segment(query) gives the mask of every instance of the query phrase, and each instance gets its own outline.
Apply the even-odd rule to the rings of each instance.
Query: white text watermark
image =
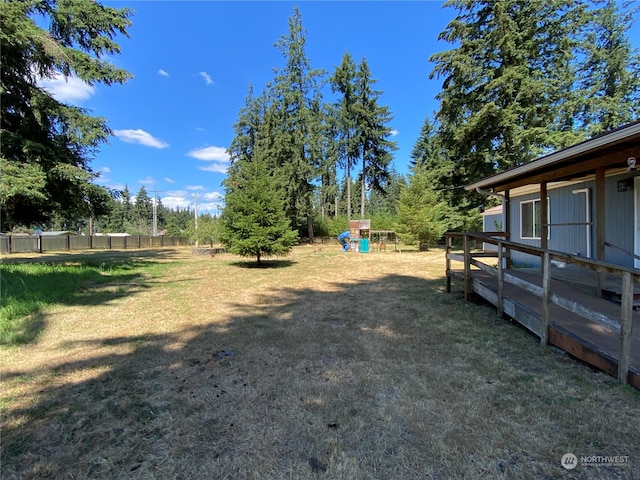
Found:
[[[572,453],[565,453],[561,459],[561,464],[563,468],[570,470],[580,466],[623,466],[629,464],[629,456],[625,455],[587,455],[579,456]]]

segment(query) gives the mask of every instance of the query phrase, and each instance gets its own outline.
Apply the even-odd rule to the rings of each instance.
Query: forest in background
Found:
[[[256,94],[251,84],[234,126],[235,136],[229,148],[231,163],[225,182],[225,206],[219,213],[199,216],[200,226],[232,218],[249,206],[270,205],[268,211],[281,211],[284,217],[277,220],[303,238],[336,234],[347,227],[349,218],[371,218],[376,229],[396,229],[407,242],[436,242],[445,231],[478,228],[478,207],[491,206],[492,199],[464,189],[464,185],[624,125],[640,117],[640,60],[627,35],[639,6],[630,2],[566,0],[511,0],[491,1],[451,0],[444,5],[457,10],[457,15],[438,36],[453,47],[428,58],[435,66],[430,76],[442,81],[438,111],[426,113],[420,136],[415,141],[409,174],[401,175],[392,167],[395,144],[391,139],[393,113],[383,102],[383,91],[376,89],[375,75],[365,58],[354,60],[347,51],[332,73],[312,67],[305,53],[305,33],[300,10],[295,8],[289,20],[289,29],[277,43],[284,65],[274,70],[274,78]],[[0,187],[3,232],[36,228],[68,230],[146,234],[166,230],[169,235],[194,231],[194,210],[167,209],[142,187],[134,196],[131,191],[110,191],[96,185],[89,165],[91,155],[110,135],[105,119],[93,118],[81,109],[59,103],[34,83],[33,72],[57,70],[75,74],[82,80],[109,84],[126,82],[128,73],[96,58],[107,53],[116,55],[120,49],[112,39],[116,32],[126,34],[131,12],[85,1],[69,4],[2,3],[2,177]],[[35,15],[49,15],[53,19],[50,31],[40,29],[29,19]],[[251,198],[245,186],[254,181],[264,186]],[[85,18],[91,12],[92,26],[73,19]]]

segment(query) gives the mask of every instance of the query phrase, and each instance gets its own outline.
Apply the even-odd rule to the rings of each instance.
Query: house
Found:
[[[78,235],[77,232],[67,231],[43,231],[38,235],[45,236],[59,236],[74,235]]]
[[[484,231],[496,231],[495,225],[500,223],[511,241],[611,263],[625,267],[640,268],[640,169],[640,126],[639,120],[615,130],[537,159],[531,162],[478,181],[464,188],[502,199],[502,214],[485,215]],[[511,259],[516,266],[540,266],[540,257],[513,251]]]

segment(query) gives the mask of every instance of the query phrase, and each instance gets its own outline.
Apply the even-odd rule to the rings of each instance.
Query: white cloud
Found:
[[[207,86],[213,84],[214,82],[211,77],[207,72],[202,71],[198,73],[204,80]]]
[[[199,170],[217,173],[225,173],[227,172],[229,167],[227,164],[217,163],[212,163],[212,164],[202,167],[198,167]]]
[[[229,162],[230,158],[225,147],[210,146],[198,149],[195,149],[189,152],[188,155],[199,160],[208,161]]]
[[[224,197],[221,193],[217,192],[213,191],[215,192],[209,192],[202,194],[201,198],[206,201],[222,201]]]
[[[189,185],[185,186],[186,189],[192,191],[200,191],[205,190],[205,187],[200,185]]]
[[[213,162],[211,164],[203,167],[198,167],[199,170],[220,173],[226,173],[229,166],[230,157],[225,147],[210,146],[192,150],[187,155],[200,160]]]
[[[111,171],[112,170],[108,167],[104,166],[105,167],[101,167],[99,170],[100,173],[110,173]]]
[[[399,134],[398,130],[394,130],[396,129],[392,130],[391,129],[390,134],[392,136],[397,136]]]
[[[162,69],[159,69],[157,73],[162,76],[169,77],[169,73]]]
[[[146,178],[139,180],[139,184],[140,183],[146,186],[149,185],[154,185],[156,182],[152,177],[148,176]]]
[[[74,103],[89,99],[96,92],[94,87],[75,77],[67,77],[58,73],[51,78],[45,77],[40,77],[37,82],[39,86],[51,94],[54,98],[60,102],[69,103]]]
[[[183,208],[189,207],[193,210],[195,201],[194,194],[186,190],[193,187],[186,187],[185,190],[178,190],[165,192],[161,199],[163,205],[168,208],[174,208],[178,207]],[[197,193],[198,205],[198,213],[201,214],[205,213],[218,214],[223,207],[223,195],[218,192]]]
[[[163,205],[167,208],[174,209],[178,207],[183,209],[192,205],[192,199],[182,195],[175,195],[169,194],[161,197],[161,201]]]
[[[134,143],[154,148],[162,149],[167,148],[169,144],[153,136],[144,130],[138,129],[127,129],[123,130],[114,130],[114,135],[126,143]]]
[[[163,179],[168,183],[172,184],[176,182],[173,179],[166,177]]]

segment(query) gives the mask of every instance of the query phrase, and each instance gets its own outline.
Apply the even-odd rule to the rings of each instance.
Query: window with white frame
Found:
[[[522,239],[541,239],[541,217],[540,213],[541,203],[539,199],[521,202],[520,206],[521,234]],[[549,208],[548,211],[547,218],[549,218]],[[548,201],[546,206],[549,206]]]

